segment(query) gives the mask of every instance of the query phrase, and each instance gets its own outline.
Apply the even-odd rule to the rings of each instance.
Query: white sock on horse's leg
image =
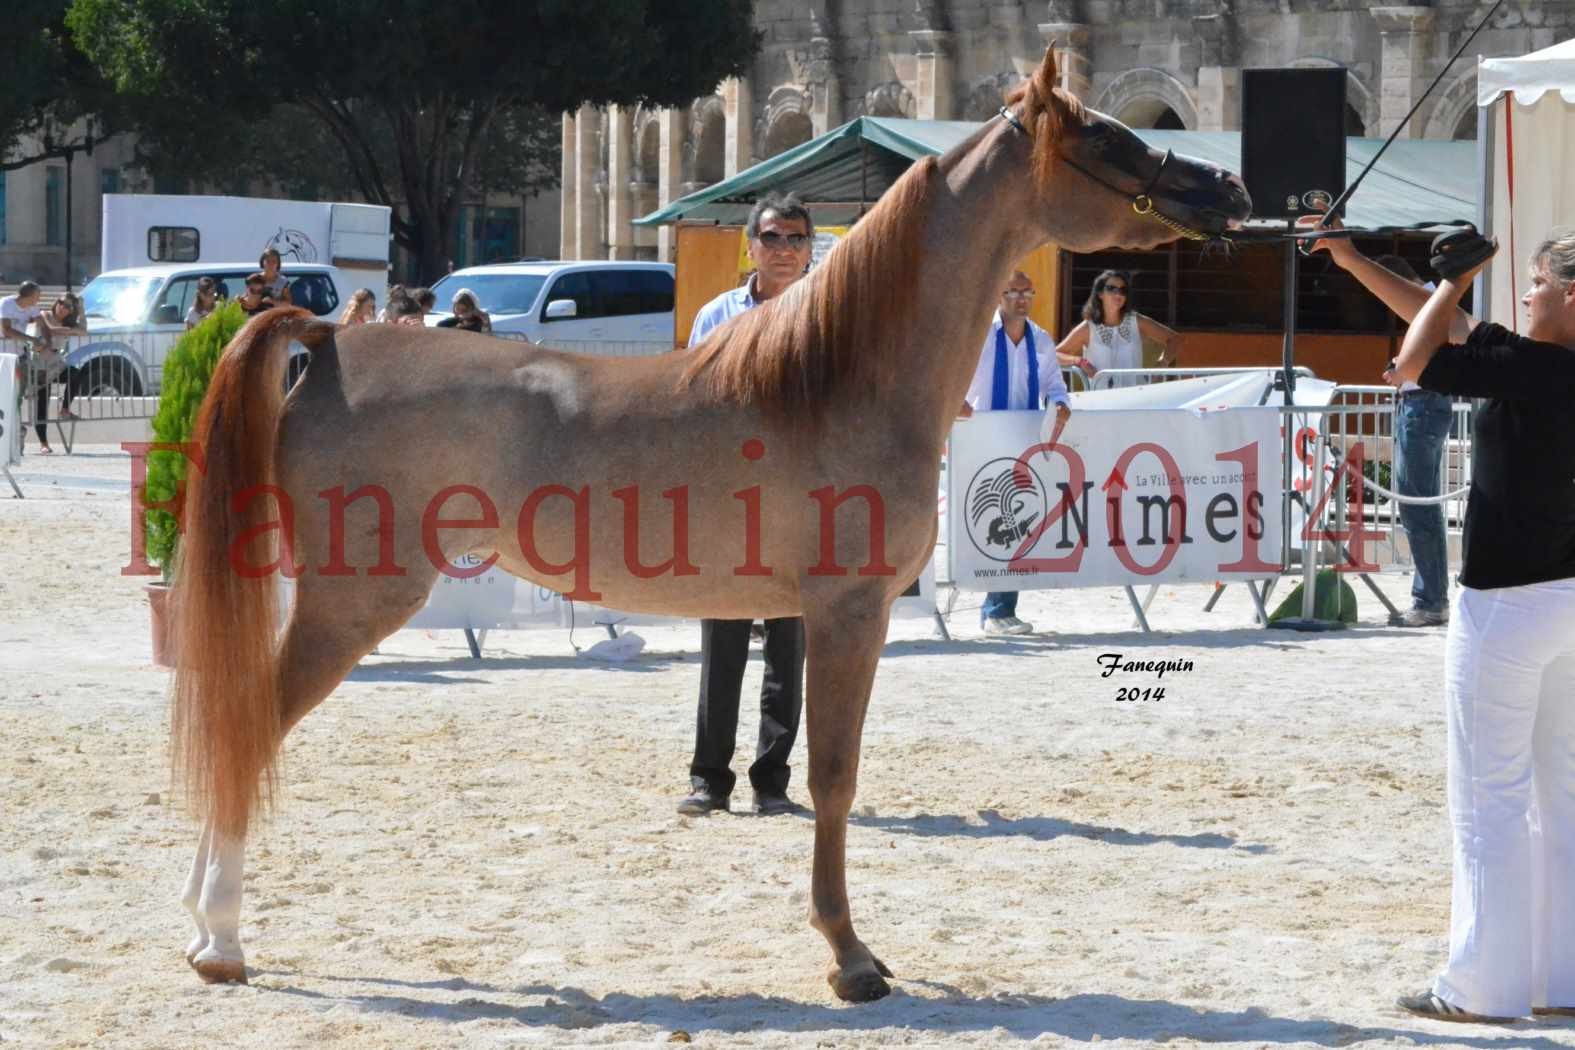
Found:
[[[199,911],[199,905],[203,882],[208,864],[212,832],[211,823],[204,823],[198,842],[195,857],[181,899],[182,906],[187,910],[196,926],[196,935],[185,950],[188,963],[193,963],[197,954],[206,947],[209,939],[208,929]]]
[[[200,919],[208,931],[208,943],[195,957],[193,965],[205,982],[245,982],[244,957],[238,934],[243,885],[244,841],[213,832],[209,847],[209,855],[198,907]]]

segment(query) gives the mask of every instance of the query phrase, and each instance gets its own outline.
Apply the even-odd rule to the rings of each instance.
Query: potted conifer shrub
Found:
[[[165,359],[159,402],[152,426],[154,442],[179,444],[192,440],[196,419],[221,353],[248,319],[236,303],[224,303],[180,338]],[[149,510],[146,517],[147,558],[161,567],[163,580],[145,585],[151,609],[151,634],[154,663],[174,667],[173,634],[170,628],[169,588],[178,566],[179,530],[174,516],[165,510]],[[191,464],[179,452],[150,452],[143,496],[145,505],[173,499]]]

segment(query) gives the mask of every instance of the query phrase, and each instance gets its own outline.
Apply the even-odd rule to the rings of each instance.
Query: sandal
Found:
[[[1447,1002],[1431,992],[1425,992],[1417,995],[1402,996],[1396,1000],[1396,1005],[1403,1010],[1422,1017],[1442,1021],[1468,1023],[1505,1024],[1514,1022],[1517,1018],[1480,1015],[1466,1011]]]

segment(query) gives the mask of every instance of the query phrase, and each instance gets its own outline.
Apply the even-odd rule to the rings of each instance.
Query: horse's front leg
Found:
[[[855,796],[862,728],[876,666],[886,635],[890,606],[881,596],[846,598],[805,614],[809,788],[814,804],[816,821],[810,923],[826,937],[835,958],[827,979],[839,997],[848,1001],[869,1001],[884,997],[891,990],[884,978],[892,974],[854,933],[846,891],[845,864],[847,819]]]

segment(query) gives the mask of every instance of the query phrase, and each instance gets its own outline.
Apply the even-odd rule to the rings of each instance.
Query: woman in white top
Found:
[[[1132,276],[1126,271],[1106,270],[1096,278],[1082,313],[1083,319],[1056,348],[1058,360],[1063,366],[1079,368],[1089,379],[1106,369],[1135,369],[1143,367],[1142,347],[1144,338],[1164,344],[1158,363],[1162,368],[1176,365],[1180,335],[1175,331],[1128,308]],[[1123,377],[1113,385],[1135,386],[1134,377]]]

